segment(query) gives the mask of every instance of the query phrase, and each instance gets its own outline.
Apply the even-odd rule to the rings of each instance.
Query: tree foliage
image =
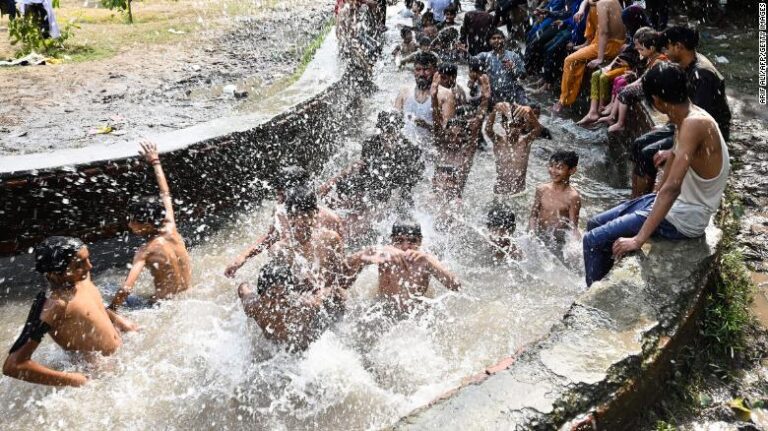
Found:
[[[115,10],[115,9],[127,14],[129,24],[133,22],[131,4],[133,0],[101,0],[101,4],[106,8],[111,10]]]

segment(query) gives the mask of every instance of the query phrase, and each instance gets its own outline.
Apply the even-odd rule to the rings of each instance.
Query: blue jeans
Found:
[[[648,194],[633,200],[625,202],[590,219],[587,225],[587,231],[583,239],[583,249],[587,287],[606,276],[613,266],[612,247],[616,240],[623,237],[633,237],[639,232],[649,214],[657,194]],[[657,228],[653,235],[666,239],[677,240],[688,238],[677,231],[675,227],[665,219]]]

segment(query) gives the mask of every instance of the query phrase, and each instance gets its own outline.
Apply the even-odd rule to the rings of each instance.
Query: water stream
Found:
[[[0,377],[0,417],[4,418],[3,429],[23,430],[41,426],[47,429],[379,429],[459,384],[462,379],[483,369],[547,332],[584,288],[582,273],[568,268],[524,232],[532,192],[514,204],[519,208],[517,237],[526,255],[522,261],[505,265],[492,264],[490,247],[481,239],[495,175],[491,150],[477,153],[465,193],[460,225],[447,233],[434,228],[433,200],[427,177],[416,189],[416,215],[425,233],[424,248],[440,257],[461,279],[464,289],[453,294],[434,283],[435,297],[429,310],[405,320],[393,321],[380,316],[373,298],[376,285],[375,268],[366,269],[351,290],[347,315],[301,354],[287,353],[264,339],[255,323],[246,319],[234,290],[239,281],[254,280],[266,258],[260,256],[241,269],[235,282],[222,276],[226,264],[268,227],[273,202],[265,200],[255,212],[241,214],[192,251],[195,287],[175,300],[163,303],[159,308],[126,312],[143,330],[126,336],[120,352],[91,366],[60,349],[47,339],[34,356],[39,361],[61,370],[86,370],[94,377],[83,389],[52,389]],[[541,121],[553,131],[554,139],[534,142],[528,175],[528,190],[548,180],[546,161],[554,148],[565,147],[576,150],[582,158],[574,183],[583,195],[582,219],[624,198],[629,191],[609,185],[615,182],[606,176],[605,144],[599,133],[578,131],[570,122],[543,117]],[[321,175],[328,177],[358,155],[362,138],[372,133],[374,120],[379,110],[391,108],[400,85],[414,82],[409,70],[398,71],[388,55],[377,66],[375,81],[380,90],[363,102],[364,129],[343,143]],[[0,299],[0,341],[10,347],[24,322],[34,288],[26,298],[15,295]],[[121,267],[94,276],[108,298],[128,271]],[[385,217],[375,225],[383,243],[395,215]],[[391,18],[386,54],[400,37]],[[148,295],[152,280],[145,273],[137,290]],[[390,8],[390,17],[399,9],[400,5]]]

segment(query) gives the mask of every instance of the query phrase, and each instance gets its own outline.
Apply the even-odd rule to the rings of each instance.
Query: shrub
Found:
[[[9,23],[9,34],[11,46],[22,45],[16,54],[18,58],[33,52],[55,57],[64,51],[66,41],[73,36],[73,28],[80,28],[72,22],[67,23],[61,31],[60,37],[56,38],[45,38],[37,20],[32,15],[22,15],[17,17]]]
[[[124,13],[127,13],[128,22],[131,23],[133,22],[132,15],[132,11],[131,6],[132,0],[101,0],[101,4],[106,8],[112,10],[116,9]]]

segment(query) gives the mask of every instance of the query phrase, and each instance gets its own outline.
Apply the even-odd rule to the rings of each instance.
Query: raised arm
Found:
[[[497,111],[495,107],[490,113],[487,119],[485,126],[485,131],[488,136],[492,139],[494,145],[502,139],[500,135],[495,132],[494,127],[495,122],[496,118],[496,113]]]
[[[457,277],[434,256],[422,252],[426,259],[426,266],[429,273],[433,276],[446,288],[453,291],[457,291],[461,288],[461,284]]]
[[[153,167],[160,192],[160,196],[166,211],[166,223],[170,223],[175,225],[175,219],[169,187],[160,162],[156,144],[148,140],[145,140],[140,143],[141,149],[139,152],[142,157]]]
[[[238,256],[225,270],[225,275],[229,278],[233,278],[238,270],[250,259],[258,255],[264,251],[270,248],[279,241],[280,237],[274,225],[271,225],[269,231],[265,234],[258,238],[254,244]]]

